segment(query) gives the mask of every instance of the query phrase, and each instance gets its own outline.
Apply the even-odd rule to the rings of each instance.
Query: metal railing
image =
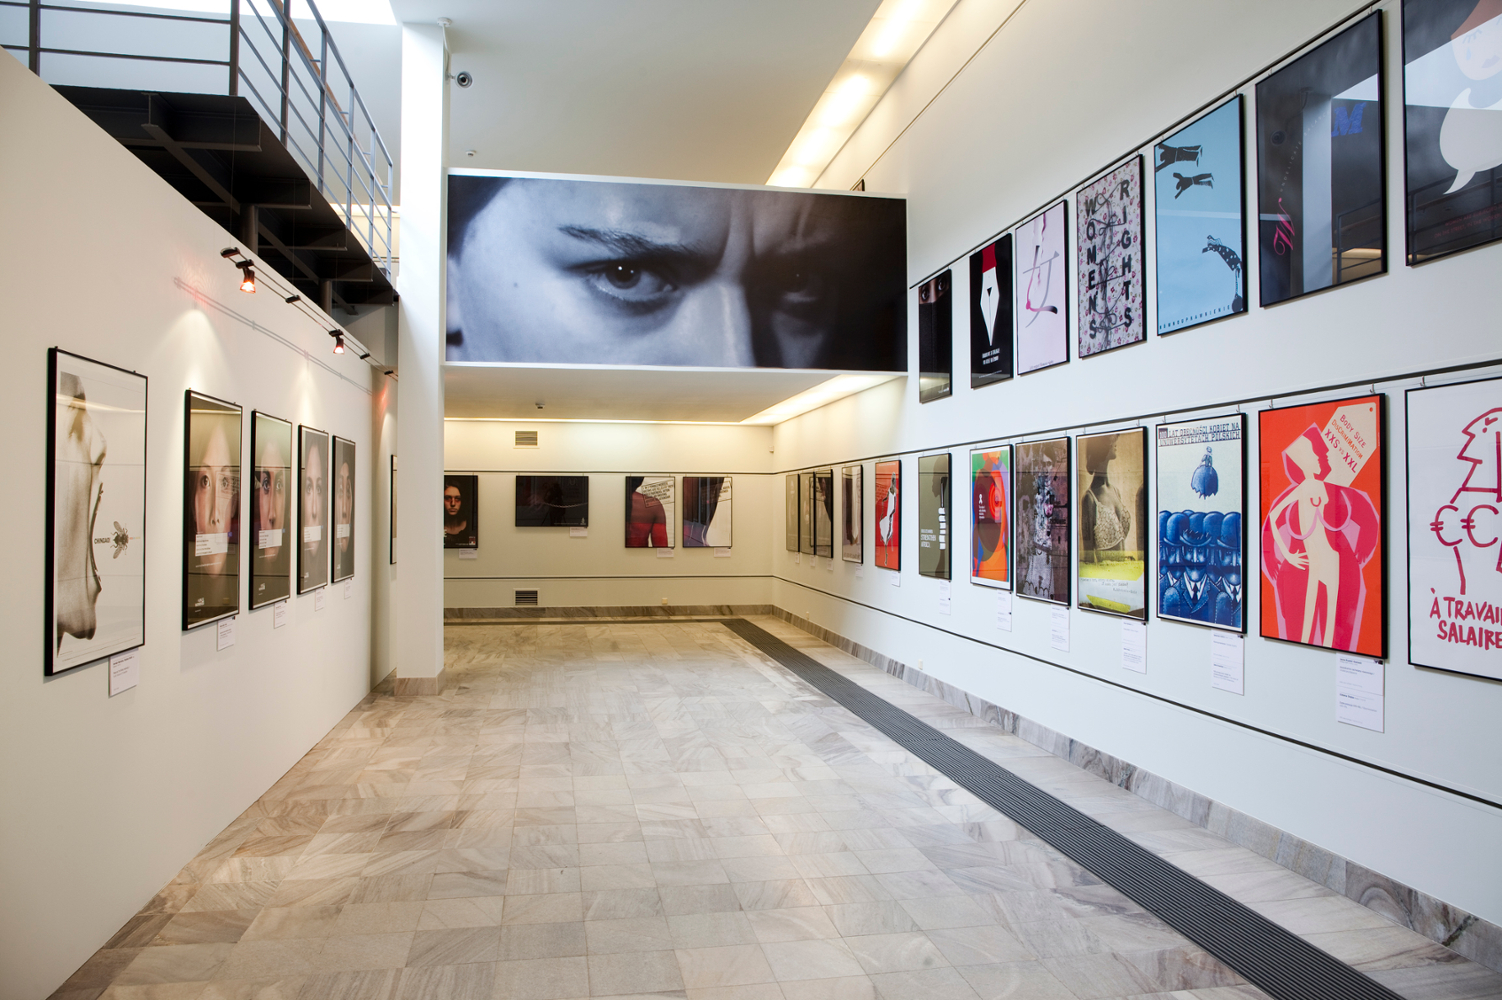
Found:
[[[5,49],[25,53],[30,70],[42,76],[45,56],[107,60],[116,59],[194,67],[223,67],[227,85],[221,88],[187,87],[193,91],[245,97],[304,169],[382,271],[390,276],[393,255],[393,208],[391,199],[394,162],[314,1],[304,0],[318,29],[312,45],[293,21],[287,0],[229,0],[229,17],[220,17],[79,6],[33,0],[0,0],[0,8],[22,8],[28,12],[26,45],[4,44]],[[144,19],[148,22],[224,27],[224,59],[203,58],[201,47],[192,55],[177,55],[156,51],[106,51],[86,46],[91,32],[81,28],[83,17]],[[44,15],[74,16],[72,32],[60,21],[62,44],[44,45]],[[83,45],[67,45],[69,37],[82,39]]]

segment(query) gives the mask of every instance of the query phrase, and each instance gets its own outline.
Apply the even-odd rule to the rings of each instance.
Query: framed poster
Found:
[[[1246,490],[1245,415],[1238,414],[1156,425],[1157,558],[1158,617],[1244,633],[1244,567]]]
[[[253,610],[288,598],[291,593],[292,560],[291,503],[294,480],[292,464],[292,426],[290,422],[253,410],[251,424],[252,473],[250,497],[251,543],[249,608]]]
[[[47,419],[48,449],[46,527],[45,645],[44,674],[53,675],[144,644],[145,590],[144,528],[145,515],[147,377],[52,348],[48,354],[50,401]]]
[[[1142,157],[1137,156],[1077,191],[1076,250],[1079,281],[1078,356],[1085,357],[1145,340],[1143,176]]]
[[[810,472],[799,473],[799,532],[800,552],[811,555],[815,553],[815,540],[813,524],[813,514],[814,474]]]
[[[239,406],[188,389],[185,394],[184,519],[182,613],[182,629],[188,630],[239,612],[239,569],[242,411]]]
[[[841,555],[845,562],[863,563],[864,550],[863,545],[863,465],[850,465],[841,468],[842,526]]]
[[[684,476],[683,487],[685,507],[682,527],[684,547],[710,547],[727,548],[732,546],[732,477],[698,477]]]
[[[813,527],[816,555],[833,558],[834,538],[834,482],[832,468],[813,472]]]
[[[1406,395],[1407,442],[1409,662],[1415,665],[1502,680],[1502,547],[1497,540],[1502,533],[1502,378],[1409,390]]]
[[[951,285],[953,272],[947,270],[918,286],[919,368],[919,401],[924,402],[949,396],[952,391],[952,348],[953,334]]]
[[[445,474],[443,497],[443,548],[478,548],[478,476],[471,474]]]
[[[875,507],[874,518],[876,535],[874,542],[876,566],[893,570],[901,570],[901,459],[876,462],[874,469]]]
[[[589,520],[589,476],[534,475],[517,475],[515,479],[515,527],[567,526],[574,527],[587,527]]]
[[[1403,0],[1403,36],[1405,157],[1407,184],[1407,260],[1413,264],[1502,238],[1502,77],[1499,40],[1502,36],[1502,7],[1487,0]]]
[[[1016,250],[1015,316],[1018,372],[1024,374],[1065,363],[1069,361],[1068,272],[1066,256],[1066,204],[1060,202],[1019,226],[1015,232]]]
[[[1147,621],[1147,571],[1146,552],[1148,538],[1146,464],[1146,429],[1141,427],[1115,432],[1076,437],[1078,516],[1078,604],[1080,608]]]
[[[800,509],[799,476],[795,473],[785,474],[785,546],[787,551],[794,552],[800,551]]]
[[[1012,449],[1010,445],[1001,445],[992,448],[970,451],[972,489],[971,583],[1004,589],[1012,589],[1011,560],[1013,543],[1012,534]]]
[[[970,292],[970,385],[974,388],[1011,378],[1013,373],[1013,236],[1007,233],[969,256]]]
[[[306,593],[328,584],[330,563],[328,538],[329,506],[327,483],[330,436],[325,432],[299,424],[299,468],[298,519],[300,543],[298,549],[298,594]]]
[[[1259,412],[1261,591],[1261,634],[1266,637],[1385,659],[1385,557],[1383,531],[1385,469],[1383,396],[1379,394]]]
[[[951,495],[950,472],[950,454],[920,456],[918,461],[919,477],[919,573],[924,576],[947,580],[951,577],[950,561],[951,545],[950,503]]]
[[[625,548],[674,548],[675,480],[671,475],[645,475],[625,477]]]
[[[1070,514],[1070,442],[1068,436],[1014,445],[1017,544],[1015,592],[1022,596],[1058,604],[1068,604],[1070,600],[1071,519]]]
[[[1265,306],[1386,271],[1386,240],[1381,12],[1377,11],[1260,81],[1256,87],[1259,220],[1260,302]]]
[[[1157,323],[1158,335],[1182,330],[1229,315],[1245,312],[1243,99],[1238,95],[1158,143],[1154,148]]]
[[[389,547],[390,564],[395,565],[397,561],[396,553],[397,533],[397,455],[391,455],[390,460],[390,539]]]
[[[356,449],[354,441],[335,436],[333,440],[333,514],[334,536],[332,551],[333,582],[341,582],[354,576],[355,554],[354,521],[355,515]]]

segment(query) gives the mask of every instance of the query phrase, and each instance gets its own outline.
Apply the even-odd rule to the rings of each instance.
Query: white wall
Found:
[[[1121,670],[1119,620],[1074,609],[1069,653],[1050,648],[1047,605],[1018,598],[1012,633],[996,629],[994,591],[967,582],[968,517],[956,516],[953,614],[938,614],[938,582],[916,576],[916,503],[904,507],[904,572],[898,589],[868,563],[862,579],[845,563],[811,572],[772,538],[775,603],[966,690],[1491,920],[1502,923],[1502,810],[1383,772],[1381,767],[1501,802],[1502,684],[1407,666],[1403,390],[1420,382],[1407,373],[1497,358],[1502,340],[1495,306],[1502,244],[1414,268],[1403,266],[1401,67],[1396,4],[1386,4],[1389,274],[1266,309],[1257,308],[1256,244],[1248,244],[1251,313],[978,390],[968,389],[968,276],[963,254],[1131,152],[1146,149],[1158,133],[1322,31],[1358,5],[1325,0],[1248,4],[1118,3],[1085,0],[1071,4],[1026,4],[946,87],[933,86],[929,58],[958,64],[956,38],[921,52],[908,72],[938,95],[926,111],[901,81],[824,177],[835,188],[865,175],[869,190],[909,197],[909,278],[914,284],[955,259],[955,390],[951,398],[919,406],[915,380],[890,383],[780,425],[775,432],[778,471],[903,454],[905,478],[916,475],[916,454],[948,448],[962,469],[971,445],[1065,428],[1069,434],[1156,423],[1167,410],[1198,407],[1207,415],[1294,401],[1299,392],[1343,381],[1358,387],[1304,398],[1387,392],[1389,640],[1385,734],[1335,723],[1335,654],[1257,638],[1258,588],[1248,587],[1245,696],[1210,688],[1208,630],[1155,619],[1148,624],[1148,674]],[[987,0],[962,0],[950,20],[964,25],[976,6],[1002,7]],[[871,463],[867,461],[866,531],[872,530]],[[1248,132],[1249,213],[1256,209]],[[960,475],[955,490],[962,513],[968,485]],[[1250,419],[1249,453],[1256,456],[1256,419]]]
[[[772,562],[764,541],[781,515],[780,480],[766,475],[772,461],[770,428],[760,426],[585,422],[526,422],[449,419],[445,425],[445,470],[479,473],[480,540],[476,560],[460,560],[458,549],[444,552],[445,607],[511,607],[516,589],[537,589],[542,607],[609,607],[653,605],[769,604]],[[681,548],[681,479],[672,558],[661,558],[651,549],[627,549],[624,544],[626,474],[726,475],[733,476],[733,541],[730,558],[716,558],[712,549]],[[590,523],[587,537],[571,537],[568,527],[515,527],[514,478],[517,473],[589,474],[590,478]],[[516,430],[538,430],[539,447],[518,449],[514,446]]]
[[[15,60],[0,57],[0,117],[7,129],[0,151],[0,325],[5,361],[0,368],[0,466],[9,472],[0,540],[8,571],[0,577],[0,618],[6,638],[4,698],[0,698],[0,757],[6,761],[0,824],[0,999],[37,1000],[54,990],[209,841],[268,788],[369,690],[371,533],[385,530],[365,488],[357,494],[357,563],[348,599],[341,584],[329,588],[325,610],[315,612],[313,595],[291,598],[288,625],[273,631],[271,607],[238,616],[236,645],[218,653],[213,626],[185,634],[180,631],[183,393],[190,387],[243,405],[309,424],[353,440],[368,484],[373,437],[372,370],[351,356],[333,357],[324,330],[273,295],[239,293],[237,271],[219,257],[228,235]],[[106,665],[96,663],[44,681],[42,665],[47,384],[47,349],[53,346],[149,376],[146,634],[138,687],[110,699]]]

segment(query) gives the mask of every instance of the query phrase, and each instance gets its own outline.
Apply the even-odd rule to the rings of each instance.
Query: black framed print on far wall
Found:
[[[970,300],[970,385],[974,388],[1011,378],[1013,373],[1013,236],[1006,234],[974,253],[969,257]]]
[[[329,508],[327,482],[330,436],[326,432],[299,425],[298,553],[298,594],[307,593],[329,583],[329,559],[328,536]]]
[[[354,522],[355,518],[356,444],[352,441],[336,436],[333,440],[333,513],[334,535],[332,554],[333,581],[338,583],[354,576],[355,556]]]
[[[252,473],[250,489],[251,545],[249,606],[252,610],[289,598],[291,589],[292,535],[289,526],[294,479],[292,464],[292,426],[290,422],[253,410],[251,424]]]
[[[44,674],[54,675],[144,644],[145,557],[144,542],[147,377],[65,352],[55,348],[49,351],[49,383],[52,397],[48,413],[46,643]]]
[[[184,631],[239,613],[239,569],[242,407],[190,390],[185,392],[185,448],[182,625]]]
[[[949,396],[952,391],[952,270],[946,270],[918,287],[919,373],[919,401],[925,402]]]
[[[842,466],[842,528],[841,553],[843,561],[858,563],[863,563],[864,548],[863,515],[863,465]]]
[[[443,497],[443,548],[478,548],[478,474],[445,474]]]

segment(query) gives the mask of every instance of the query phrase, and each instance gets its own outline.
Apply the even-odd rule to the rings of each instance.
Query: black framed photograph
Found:
[[[239,613],[241,453],[242,407],[187,389],[185,396],[185,450],[182,626],[185,631]]]
[[[943,454],[919,456],[919,573],[923,576],[946,580],[950,579],[951,526],[950,517],[951,484],[950,479],[951,467],[950,454]]]
[[[814,474],[810,472],[798,473],[799,491],[799,548],[802,553],[811,555],[815,553],[815,538],[813,526],[814,508]]]
[[[814,550],[816,555],[832,559],[834,550],[834,481],[832,469],[816,470],[813,476],[813,508],[812,517],[814,540]]]
[[[46,675],[58,674],[144,644],[145,592],[144,526],[145,518],[147,377],[54,348],[48,352],[49,386],[46,533]]]
[[[335,435],[333,442],[333,515],[334,535],[332,553],[332,582],[341,582],[353,577],[355,562],[355,540],[354,533],[355,511],[356,446],[353,441]]]
[[[290,422],[253,410],[251,424],[252,476],[250,494],[251,542],[249,607],[253,610],[289,598],[291,591],[292,542],[289,526],[294,478],[292,466],[292,426]]]
[[[953,335],[952,270],[946,270],[918,287],[919,372],[919,401],[925,402],[949,396],[952,391],[952,347]]]
[[[795,473],[785,474],[785,547],[787,551],[794,552],[800,551],[799,513],[800,509],[799,496],[799,476]]]
[[[477,513],[478,491],[478,476],[473,474],[445,474],[443,497],[443,548],[478,548],[478,522]]]
[[[389,533],[389,561],[392,566],[397,563],[396,549],[397,541],[397,474],[398,464],[396,455],[391,455],[390,460],[390,488]]]
[[[683,476],[683,494],[682,531],[684,547],[731,548],[733,538],[733,504],[732,477]]]
[[[329,521],[329,508],[327,484],[330,436],[327,432],[299,425],[299,465],[298,520],[300,543],[298,547],[298,594],[306,593],[329,584],[329,550],[327,525]]]
[[[863,563],[864,549],[863,516],[863,465],[842,466],[842,522],[841,556],[845,562]]]
[[[1148,523],[1146,428],[1137,427],[1118,431],[1076,437],[1077,555],[1077,606],[1083,609],[1144,621],[1148,618],[1148,575],[1147,571]]]
[[[515,477],[515,527],[559,526],[587,527],[589,523],[589,476],[519,475]]]

